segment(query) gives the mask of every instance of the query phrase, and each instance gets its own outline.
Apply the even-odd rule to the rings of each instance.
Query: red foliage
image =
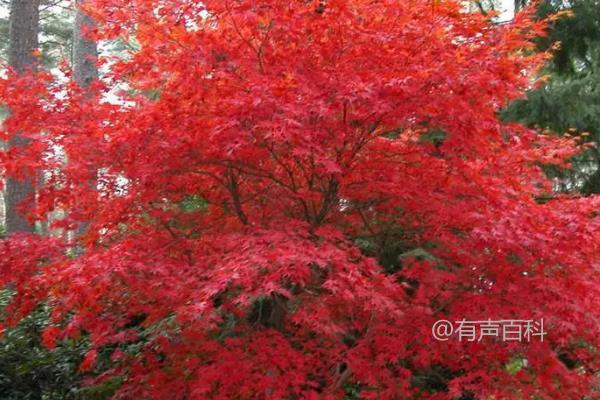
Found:
[[[112,373],[128,376],[116,397],[127,399],[335,399],[351,388],[367,399],[453,399],[467,393],[482,399],[580,399],[593,393],[600,341],[600,244],[599,199],[558,197],[541,205],[535,198],[550,190],[539,163],[561,163],[578,149],[572,140],[547,137],[497,119],[497,111],[528,87],[544,56],[533,54],[531,39],[543,33],[543,24],[533,22],[526,11],[511,23],[494,27],[483,15],[462,13],[460,2],[343,0],[225,0],[91,0],[100,39],[135,37],[139,45],[127,58],[103,60],[108,73],[91,96],[50,76],[18,79],[11,75],[0,83],[0,97],[13,112],[4,127],[4,139],[20,131],[35,132],[31,146],[1,155],[8,173],[16,175],[53,171],[39,195],[32,219],[59,208],[70,212],[60,225],[74,228],[81,220],[89,223],[79,257],[69,257],[47,238],[14,236],[0,244],[0,283],[14,282],[18,292],[12,307],[20,317],[38,301],[51,302],[54,325],[43,337],[50,347],[57,338],[89,334],[93,348],[80,368],[91,370],[99,353],[114,349]],[[438,342],[430,335],[434,321],[470,319],[544,319],[547,336],[543,342]],[[413,248],[427,248],[426,257],[396,257]],[[506,366],[520,357],[528,362],[516,373]],[[383,269],[383,260],[392,250],[394,268]],[[443,376],[440,387],[426,383],[432,375]],[[141,352],[129,353],[127,345],[138,342]],[[61,147],[69,162],[51,154]],[[104,101],[109,90],[119,103]]]

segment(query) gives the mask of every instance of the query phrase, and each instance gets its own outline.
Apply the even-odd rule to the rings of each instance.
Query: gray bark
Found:
[[[98,53],[97,44],[94,40],[90,40],[88,33],[95,28],[95,22],[82,10],[81,6],[86,0],[77,0],[77,8],[73,36],[73,77],[76,83],[83,88],[87,88],[93,82],[98,79],[97,61],[98,57]],[[79,236],[83,235],[88,228],[88,223],[83,221],[76,230],[75,235]],[[90,190],[95,190],[96,181],[90,182]]]
[[[73,36],[74,40],[73,45],[73,76],[76,83],[83,87],[88,87],[92,82],[98,78],[97,64],[98,53],[96,41],[89,39],[86,33],[94,29],[95,25],[94,21],[81,9],[82,0],[78,0]]]
[[[38,47],[39,13],[39,0],[11,0],[9,23],[9,63],[16,72],[22,72],[36,67],[37,61],[34,52]],[[8,177],[6,181],[6,234],[17,232],[34,232],[34,224],[27,221],[17,210],[18,205],[25,199],[33,194],[34,186],[32,179],[21,181]],[[27,144],[27,139],[18,134],[14,139],[9,142],[9,147],[17,147]]]

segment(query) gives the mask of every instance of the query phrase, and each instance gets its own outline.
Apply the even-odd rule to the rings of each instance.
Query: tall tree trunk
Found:
[[[86,88],[95,80],[98,78],[97,62],[98,54],[97,45],[94,40],[89,39],[87,33],[95,28],[95,23],[82,9],[83,0],[77,0],[77,8],[73,36],[73,74],[75,82],[82,87]]]
[[[98,57],[97,43],[89,38],[89,32],[95,28],[95,23],[85,12],[82,7],[86,0],[76,0],[77,8],[73,36],[73,76],[76,83],[83,88],[88,88],[92,82],[98,79],[97,61]],[[75,232],[76,236],[81,236],[87,229],[87,222],[82,222]],[[96,182],[92,181],[90,184],[90,190],[95,190]]]
[[[9,65],[19,73],[36,67],[37,61],[34,51],[38,48],[39,12],[39,0],[11,0],[9,23]],[[34,232],[34,224],[27,221],[24,216],[17,212],[17,207],[22,201],[33,193],[34,189],[33,179],[21,181],[8,177],[6,184],[6,228],[7,234],[18,232]],[[28,141],[23,137],[18,135],[8,143],[10,147],[16,147],[26,145]]]

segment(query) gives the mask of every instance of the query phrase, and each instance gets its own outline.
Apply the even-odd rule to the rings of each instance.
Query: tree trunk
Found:
[[[15,71],[22,72],[36,67],[37,61],[34,52],[38,47],[39,11],[39,0],[11,0],[9,23],[9,63]],[[6,183],[6,234],[17,232],[34,232],[34,224],[27,221],[17,210],[18,205],[25,199],[33,194],[34,189],[33,178],[21,181],[8,177]],[[8,143],[10,147],[16,147],[26,145],[28,141],[23,137],[18,135]]]
[[[76,4],[77,8],[73,36],[73,76],[76,83],[83,88],[88,88],[92,82],[98,79],[97,61],[98,57],[97,43],[89,38],[89,34],[95,27],[95,23],[84,11],[81,7],[86,0],[77,0]],[[88,227],[88,223],[84,222],[77,227],[75,234],[78,237],[84,234]],[[90,190],[95,190],[96,182],[92,181],[90,184]]]
[[[95,22],[80,8],[84,1],[78,0],[73,36],[73,74],[75,82],[82,87],[88,87],[92,82],[98,78],[97,64],[98,52],[96,42],[88,38],[87,33],[95,28]]]

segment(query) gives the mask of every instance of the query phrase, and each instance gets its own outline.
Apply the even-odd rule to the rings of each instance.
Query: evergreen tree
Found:
[[[9,23],[9,43],[8,60],[11,67],[15,72],[20,73],[36,67],[37,60],[34,52],[38,49],[39,9],[39,0],[23,1],[11,0]],[[6,230],[9,234],[15,232],[30,232],[34,231],[34,225],[23,217],[18,211],[19,204],[31,195],[34,189],[32,179],[19,179],[9,176],[6,183],[6,192],[5,196],[6,206]],[[27,144],[27,138],[21,133],[9,141],[9,148],[17,148]]]
[[[544,72],[550,77],[543,85],[528,92],[525,99],[514,102],[503,114],[506,119],[519,121],[530,126],[536,126],[558,134],[566,133],[579,135],[583,141],[596,145],[600,140],[600,8],[596,0],[574,0],[566,1],[546,0],[539,5],[538,12],[540,18],[562,11],[568,11],[551,24],[548,36],[538,41],[539,51],[551,51],[553,57],[548,63]],[[557,178],[559,190],[568,191],[579,190],[587,194],[600,193],[600,152],[596,147],[591,147],[573,159],[573,168],[569,171],[553,169],[549,169],[548,173]],[[522,3],[516,6],[521,8]]]
[[[39,10],[39,35],[40,63],[46,68],[51,68],[56,66],[61,60],[70,58],[73,39],[73,11],[70,2],[66,2],[53,0],[41,0]],[[8,12],[10,1],[6,0],[0,0],[0,10],[4,10],[7,16],[0,17],[0,58],[4,59],[8,59],[9,37],[9,25]]]

